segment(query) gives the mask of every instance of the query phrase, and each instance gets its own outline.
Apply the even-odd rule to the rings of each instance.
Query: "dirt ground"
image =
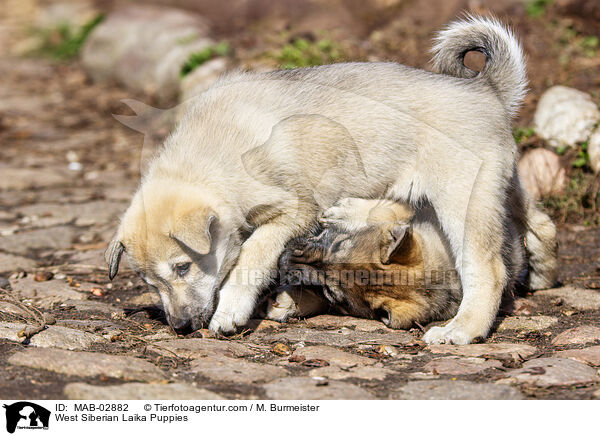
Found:
[[[91,83],[76,61],[60,63],[37,57],[17,57],[9,52],[21,21],[4,13],[0,20],[12,33],[0,33],[5,38],[0,67],[0,278],[10,279],[2,284],[20,302],[53,315],[56,322],[24,343],[17,333],[36,317],[30,310],[0,301],[0,398],[27,399],[84,398],[84,386],[94,390],[136,381],[164,386],[194,386],[196,398],[293,398],[294,392],[307,398],[426,398],[429,394],[462,398],[588,399],[600,397],[600,228],[575,219],[559,221],[560,282],[557,289],[521,295],[499,315],[498,327],[487,341],[461,349],[425,347],[420,330],[394,331],[377,322],[328,315],[284,324],[264,321],[236,337],[215,339],[205,330],[180,338],[167,326],[156,297],[132,271],[125,269],[110,283],[102,254],[138,183],[143,137],[116,121],[112,114],[130,114],[120,101],[124,98],[144,98],[110,84]],[[552,84],[565,84],[588,92],[598,101],[600,90],[600,56],[587,54],[579,43],[586,36],[600,36],[600,9],[595,2],[555,1],[541,17],[532,17],[520,1],[373,1],[374,7],[352,0],[297,2],[237,1],[224,7],[209,1],[174,0],[167,3],[204,13],[214,24],[216,35],[231,42],[240,65],[255,60],[286,38],[313,33],[319,28],[344,44],[350,58],[392,60],[427,69],[429,40],[434,30],[465,8],[478,12],[491,11],[514,25],[527,53],[531,91],[515,125],[529,127],[539,95]],[[89,352],[118,357],[99,368],[92,363],[76,366],[78,358]],[[132,0],[98,1],[102,9],[117,7]],[[164,127],[157,130],[157,140],[168,132]],[[523,146],[535,146],[536,137]],[[450,383],[452,394],[443,394]],[[51,364],[62,357],[65,364]],[[123,375],[122,366],[132,369]]]

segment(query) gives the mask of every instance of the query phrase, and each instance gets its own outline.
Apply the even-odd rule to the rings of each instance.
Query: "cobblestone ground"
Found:
[[[233,338],[214,338],[206,331],[179,338],[166,325],[156,298],[131,271],[125,269],[113,283],[109,283],[102,253],[138,181],[142,136],[120,125],[110,114],[121,109],[120,99],[129,96],[117,89],[90,84],[76,66],[57,66],[38,60],[6,59],[0,62],[0,233],[0,278],[4,299],[15,298],[22,306],[0,301],[0,398],[72,399],[147,398],[198,399],[385,399],[466,398],[471,399],[600,398],[600,268],[600,229],[561,227],[561,287],[520,297],[499,317],[496,330],[485,343],[465,346],[424,346],[420,330],[398,331],[385,328],[380,322],[328,315],[283,324],[256,320],[251,329]],[[48,327],[35,333],[43,321]]]

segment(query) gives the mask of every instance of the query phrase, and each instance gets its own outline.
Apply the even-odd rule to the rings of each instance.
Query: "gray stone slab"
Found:
[[[522,369],[516,369],[506,374],[510,377],[501,381],[503,383],[520,383],[532,385],[544,388],[553,387],[563,387],[577,385],[585,385],[599,382],[600,378],[596,369],[577,361],[571,359],[554,357],[555,358],[540,358],[531,360],[524,363]]]
[[[392,399],[415,400],[516,400],[524,398],[519,390],[513,387],[493,384],[489,383],[478,383],[456,380],[419,380],[410,382],[391,395]]]
[[[163,384],[128,383],[110,386],[100,386],[83,383],[70,383],[65,386],[64,393],[67,399],[72,400],[223,400],[225,398],[213,392],[181,383]]]
[[[376,399],[374,395],[362,388],[348,383],[332,380],[325,383],[320,380],[316,380],[310,377],[288,377],[290,378],[279,379],[264,385],[263,387],[268,398],[275,400],[369,400]]]
[[[127,380],[156,381],[167,379],[166,374],[150,362],[130,356],[114,355],[81,351],[70,351],[51,348],[30,348],[17,352],[8,358],[8,364],[51,371],[67,375],[83,377],[94,377],[103,376]]]

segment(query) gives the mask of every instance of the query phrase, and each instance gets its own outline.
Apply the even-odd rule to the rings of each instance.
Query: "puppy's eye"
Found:
[[[185,276],[189,271],[191,266],[191,262],[186,262],[182,263],[179,263],[175,265],[175,270],[178,276],[181,277]]]

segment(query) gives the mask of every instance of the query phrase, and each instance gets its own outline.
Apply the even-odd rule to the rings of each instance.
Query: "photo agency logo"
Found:
[[[22,401],[7,405],[2,405],[5,409],[6,423],[6,431],[11,434],[15,432],[16,429],[23,430],[48,429],[51,412],[45,408],[34,403]]]

